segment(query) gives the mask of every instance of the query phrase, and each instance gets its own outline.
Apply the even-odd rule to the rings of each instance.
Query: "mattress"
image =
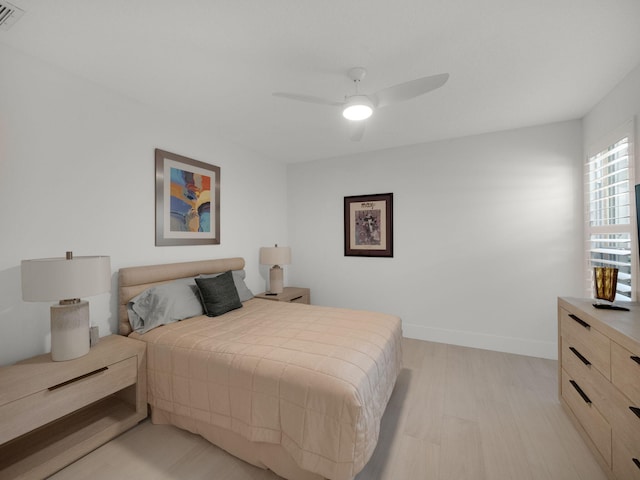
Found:
[[[130,336],[147,342],[148,398],[155,421],[172,423],[200,434],[218,444],[227,431],[233,438],[255,445],[276,446],[301,470],[332,480],[350,480],[363,468],[373,453],[379,436],[380,422],[401,367],[401,320],[397,317],[381,313],[255,299],[244,302],[243,307],[218,317],[199,316],[154,329],[142,335],[134,333]],[[287,475],[264,460],[264,465],[283,475]]]

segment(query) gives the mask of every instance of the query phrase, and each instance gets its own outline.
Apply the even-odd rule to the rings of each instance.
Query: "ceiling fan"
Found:
[[[344,101],[335,101],[319,97],[301,94],[278,92],[273,93],[274,96],[303,102],[342,107],[343,117],[356,123],[356,128],[351,136],[351,140],[358,141],[363,137],[365,125],[364,121],[372,115],[374,110],[422,95],[443,86],[449,78],[449,73],[439,74],[420,78],[389,87],[369,95],[359,93],[359,85],[366,75],[366,69],[362,67],[354,67],[347,72],[348,77],[355,83],[355,93],[351,95],[346,95]]]

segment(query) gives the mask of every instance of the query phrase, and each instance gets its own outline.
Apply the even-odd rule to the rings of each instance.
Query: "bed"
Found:
[[[199,315],[140,333],[133,332],[129,317],[130,301],[156,287],[183,279],[232,271],[243,272],[244,258],[222,259],[125,268],[119,270],[119,333],[147,342],[148,398],[153,423],[170,424],[200,435],[230,453],[254,465],[272,470],[282,477],[293,480],[349,480],[354,478],[371,457],[379,436],[380,422],[401,367],[401,320],[397,317],[380,313],[273,301],[254,298],[243,301],[240,307],[218,316]]]

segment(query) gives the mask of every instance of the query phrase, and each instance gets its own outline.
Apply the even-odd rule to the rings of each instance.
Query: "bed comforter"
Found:
[[[378,440],[381,419],[401,367],[401,320],[397,317],[380,313],[253,299],[244,303],[243,307],[218,317],[201,316],[157,328],[143,335],[131,335],[148,343],[147,353],[149,402],[152,408],[213,425],[237,433],[249,441],[280,444],[302,469],[336,480],[350,480],[362,469],[371,456]]]

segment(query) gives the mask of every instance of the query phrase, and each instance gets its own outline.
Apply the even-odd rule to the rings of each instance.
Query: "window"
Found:
[[[586,227],[587,287],[590,296],[593,291],[593,267],[597,266],[618,267],[618,277],[616,301],[631,301],[634,296],[636,254],[635,249],[635,204],[633,166],[631,151],[631,140],[632,128],[627,127],[622,134],[618,135],[612,143],[605,144],[604,148],[596,148],[588,157],[585,170]]]

